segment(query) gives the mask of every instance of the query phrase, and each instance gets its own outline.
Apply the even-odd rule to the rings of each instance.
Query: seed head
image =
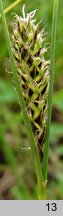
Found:
[[[15,15],[13,25],[13,37],[12,35],[13,41],[13,51],[14,57],[16,64],[18,76],[23,89],[23,95],[26,102],[26,104],[27,110],[32,127],[35,139],[36,139],[41,159],[43,158],[43,151],[45,143],[45,139],[47,122],[47,116],[48,100],[49,80],[49,63],[50,62],[45,59],[45,52],[47,51],[46,47],[44,47],[45,34],[43,29],[40,30],[40,23],[36,24],[35,23],[36,19],[35,21],[34,17],[37,10],[35,10],[25,15],[25,11],[24,10],[25,6],[23,6],[22,11],[23,15],[23,19],[21,16]]]

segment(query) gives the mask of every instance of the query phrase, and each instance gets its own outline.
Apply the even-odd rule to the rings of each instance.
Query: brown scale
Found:
[[[27,65],[28,64],[30,68],[33,62],[32,58],[31,57],[30,55],[27,61]]]
[[[24,60],[27,55],[27,49],[26,51],[24,47],[21,52],[21,56],[23,60]]]
[[[33,68],[30,72],[30,77],[31,75],[32,79],[34,79],[35,71],[35,67],[33,67]]]
[[[39,50],[34,56],[38,57],[40,55],[41,49],[41,47]]]
[[[46,91],[47,87],[47,83],[43,89],[42,88],[41,95],[43,95]]]
[[[41,146],[38,142],[38,146],[40,158],[40,159],[42,163],[43,157],[43,151]]]
[[[38,137],[38,142],[41,147],[42,147],[45,140],[45,128],[44,128],[42,133],[40,137],[39,139]]]
[[[14,55],[14,57],[17,63],[20,64],[20,60]]]
[[[34,36],[32,40],[31,39],[30,47],[32,51],[34,48],[35,42],[36,44],[37,35],[37,31],[36,31]]]
[[[14,50],[18,53],[18,50],[14,44],[13,46]]]
[[[35,122],[41,126],[42,118],[42,111],[40,111],[39,115],[35,120]]]

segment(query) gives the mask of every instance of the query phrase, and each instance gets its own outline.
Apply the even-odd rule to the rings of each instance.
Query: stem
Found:
[[[45,199],[45,195],[46,191],[45,190],[45,186],[43,180],[43,176],[41,166],[39,154],[37,145],[36,145],[33,133],[30,122],[28,116],[26,108],[25,99],[24,101],[22,87],[19,82],[19,79],[18,79],[16,66],[14,60],[12,51],[11,46],[9,34],[6,20],[3,8],[3,5],[2,0],[0,0],[1,9],[2,15],[2,21],[5,34],[6,38],[7,45],[10,58],[11,62],[11,66],[12,68],[14,81],[16,86],[16,90],[18,94],[18,98],[20,103],[20,105],[23,115],[23,117],[26,129],[27,129],[27,133],[29,138],[30,145],[32,153],[33,161],[34,165],[37,178],[38,184],[38,188],[40,184],[40,188],[39,193],[42,193],[39,196],[42,198],[40,199]]]
[[[51,64],[50,79],[49,88],[48,103],[48,115],[47,130],[46,134],[45,147],[44,153],[43,168],[43,176],[45,181],[47,179],[48,163],[48,155],[49,145],[50,135],[51,119],[52,103],[53,88],[54,80],[55,64],[54,65],[55,59],[55,53],[56,39],[57,23],[58,12],[59,0],[54,0],[53,11],[52,26],[51,42]]]
[[[19,4],[22,0],[17,0],[14,2],[4,10],[5,15],[7,13]],[[0,13],[0,17],[1,19],[1,15]]]

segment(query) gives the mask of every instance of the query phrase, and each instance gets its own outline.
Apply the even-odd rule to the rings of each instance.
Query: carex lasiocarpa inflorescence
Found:
[[[47,123],[47,116],[48,100],[49,80],[49,63],[50,62],[45,59],[45,54],[47,50],[47,49],[44,45],[45,36],[44,29],[40,29],[40,22],[37,24],[35,24],[36,20],[34,18],[36,11],[36,10],[26,14],[26,16],[25,17],[24,5],[22,10],[23,14],[23,19],[21,16],[15,15],[13,23],[13,33],[12,37],[13,41],[13,45],[12,48],[14,57],[16,64],[18,76],[23,89],[23,95],[26,102],[26,106],[28,114],[32,127],[33,132],[37,143],[40,155],[40,159],[42,160],[43,158],[43,154],[45,142],[46,129]]]

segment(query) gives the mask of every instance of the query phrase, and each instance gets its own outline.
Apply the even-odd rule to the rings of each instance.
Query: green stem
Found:
[[[47,178],[48,162],[48,155],[49,145],[50,135],[51,119],[52,103],[53,88],[54,80],[55,64],[55,53],[56,39],[57,23],[58,12],[59,0],[54,0],[53,12],[52,27],[51,42],[51,63],[50,78],[49,89],[48,104],[48,115],[47,130],[46,135],[45,148],[44,153],[43,168],[43,175],[45,181]]]
[[[22,0],[17,0],[14,2],[4,10],[5,15],[7,13],[19,4]],[[1,15],[0,13],[0,17],[1,19]]]
[[[16,88],[16,90],[18,94],[18,98],[20,102],[20,105],[23,115],[24,122],[27,130],[27,132],[29,139],[32,155],[34,165],[37,178],[38,184],[38,188],[40,184],[40,188],[39,193],[41,192],[41,194],[39,196],[42,198],[40,199],[45,199],[45,193],[46,193],[44,184],[43,180],[43,176],[41,166],[39,154],[37,145],[36,145],[33,133],[29,119],[27,113],[25,101],[23,97],[23,94],[22,87],[19,82],[19,80],[17,74],[16,66],[14,60],[12,51],[11,46],[9,34],[6,20],[4,12],[2,0],[0,0],[1,9],[2,17],[2,21],[5,34],[6,38],[7,45],[8,49],[11,62],[12,72],[13,70],[13,76]]]

